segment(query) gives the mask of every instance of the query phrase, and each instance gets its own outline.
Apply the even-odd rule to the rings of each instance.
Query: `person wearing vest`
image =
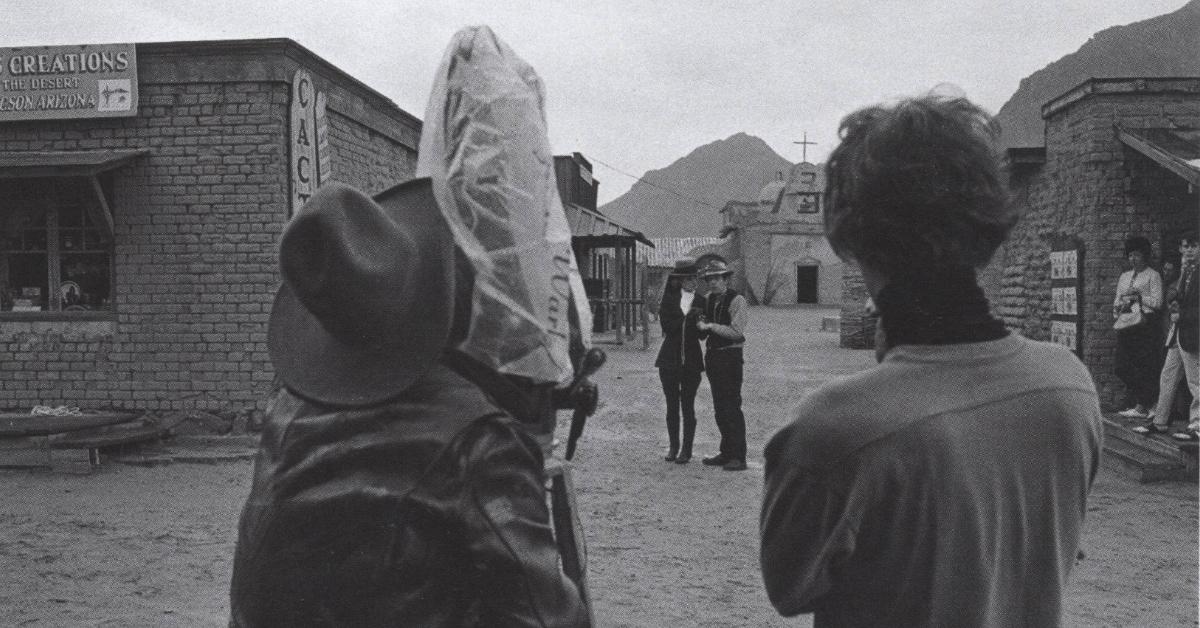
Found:
[[[706,306],[704,296],[696,294],[696,265],[692,259],[678,260],[671,273],[659,308],[663,339],[655,364],[658,369],[667,406],[666,420],[670,447],[664,460],[680,464],[688,463],[691,459],[696,422],[694,402],[703,372],[703,359],[696,322]],[[681,412],[683,423],[682,446],[679,432]]]
[[[745,298],[727,285],[732,272],[722,260],[712,260],[700,275],[708,285],[709,291],[703,317],[697,324],[701,338],[706,339],[705,367],[712,392],[715,420],[721,437],[719,453],[701,460],[705,465],[720,466],[727,471],[741,471],[746,469],[746,432],[741,393],[743,378],[743,348],[747,318],[747,306]]]
[[[1200,242],[1195,231],[1189,231],[1182,236],[1179,247],[1182,267],[1180,279],[1168,303],[1171,325],[1166,342],[1166,356],[1160,375],[1157,404],[1148,422],[1144,425],[1135,427],[1133,431],[1146,435],[1158,434],[1168,432],[1172,405],[1182,372],[1192,397],[1188,415],[1188,428],[1171,436],[1177,440],[1190,441],[1200,440],[1200,400],[1198,396],[1198,382],[1200,378],[1200,301],[1200,273],[1197,268],[1197,261],[1200,256]]]

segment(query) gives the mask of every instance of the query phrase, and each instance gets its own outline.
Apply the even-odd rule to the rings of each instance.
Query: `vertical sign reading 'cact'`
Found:
[[[292,93],[290,113],[291,140],[290,145],[290,176],[292,191],[289,216],[295,213],[311,196],[319,184],[316,145],[315,115],[317,95],[311,78],[307,71],[300,69],[295,72],[292,83]]]

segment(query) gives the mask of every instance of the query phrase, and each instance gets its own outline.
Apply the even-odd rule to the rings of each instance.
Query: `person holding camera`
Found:
[[[1119,277],[1113,305],[1114,328],[1117,336],[1117,347],[1114,362],[1115,375],[1125,384],[1130,403],[1128,408],[1119,412],[1120,416],[1145,419],[1157,398],[1160,357],[1158,315],[1163,299],[1162,281],[1159,273],[1148,265],[1152,248],[1146,238],[1138,236],[1125,240],[1125,253],[1131,268]]]
[[[544,454],[533,434],[555,411],[555,386],[497,373],[457,351],[474,313],[472,266],[458,250],[435,200],[429,179],[414,179],[371,197],[338,182],[321,187],[288,223],[281,240],[279,257],[282,279],[267,330],[270,355],[283,386],[270,401],[250,492],[241,514],[231,582],[231,627],[242,628],[329,626],[589,626],[591,621],[582,590],[562,570],[545,495]]]

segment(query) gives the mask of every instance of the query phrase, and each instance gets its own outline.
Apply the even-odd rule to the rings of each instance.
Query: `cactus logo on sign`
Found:
[[[130,79],[117,79],[113,80],[97,80],[98,98],[97,111],[129,111],[132,107],[132,101],[130,97],[133,92]]]
[[[0,48],[0,121],[118,117],[135,116],[138,110],[136,51],[134,44],[110,44],[104,45],[55,46],[28,48]]]

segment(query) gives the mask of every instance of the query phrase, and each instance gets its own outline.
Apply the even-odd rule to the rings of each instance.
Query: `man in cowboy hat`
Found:
[[[471,316],[471,268],[457,251],[427,179],[417,179],[370,198],[349,187],[334,183],[318,190],[286,227],[280,244],[281,285],[267,331],[270,354],[284,387],[270,403],[252,488],[241,517],[231,585],[232,626],[585,626],[590,623],[580,590],[561,572],[545,499],[542,450],[521,423],[540,424],[553,409],[550,390],[495,373],[448,350],[464,333]]]
[[[713,259],[700,274],[709,288],[703,317],[697,324],[701,338],[706,338],[705,367],[712,392],[715,420],[721,436],[719,453],[701,460],[705,465],[720,466],[727,471],[741,471],[747,469],[746,460],[745,418],[742,411],[743,349],[747,319],[747,306],[745,298],[728,286],[732,272],[723,260]]]

